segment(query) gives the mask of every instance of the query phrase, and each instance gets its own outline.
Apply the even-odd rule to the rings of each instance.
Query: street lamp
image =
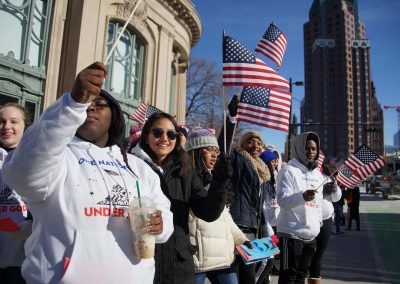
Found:
[[[292,125],[292,106],[293,102],[292,87],[293,85],[298,86],[304,86],[304,82],[302,81],[298,81],[292,82],[292,78],[290,76],[289,81],[290,94],[292,95],[292,101],[290,106],[289,119],[289,124],[287,142],[287,153],[286,151],[287,161],[291,160],[290,159],[291,145]]]

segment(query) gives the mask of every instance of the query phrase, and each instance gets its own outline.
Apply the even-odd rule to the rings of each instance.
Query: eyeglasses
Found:
[[[211,153],[215,153],[217,155],[221,154],[220,153],[219,149],[215,147],[211,147],[212,146],[208,147],[205,147],[203,148],[206,152]]]
[[[107,107],[109,106],[108,102],[104,100],[94,100],[92,101],[90,106],[92,106],[97,110],[102,110]]]
[[[158,138],[162,137],[165,132],[169,140],[175,140],[178,135],[179,135],[178,132],[171,130],[165,131],[161,128],[154,128],[150,130],[150,131],[155,138]]]

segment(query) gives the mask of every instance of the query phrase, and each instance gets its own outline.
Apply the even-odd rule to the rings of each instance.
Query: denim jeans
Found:
[[[333,203],[334,208],[335,220],[336,233],[338,233],[340,232],[340,228],[342,219],[340,211],[340,204],[338,203]]]
[[[237,276],[235,270],[231,267],[228,268],[215,270],[200,273],[196,273],[195,278],[195,283],[198,284],[204,284],[206,276],[209,279],[212,284],[238,284],[238,281]]]

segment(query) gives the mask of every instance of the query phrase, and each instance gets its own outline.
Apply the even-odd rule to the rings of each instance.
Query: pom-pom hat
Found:
[[[191,130],[188,135],[186,143],[186,150],[189,151],[202,148],[209,147],[215,147],[219,149],[218,143],[216,138],[214,134],[208,129],[204,128],[199,128],[197,129]]]

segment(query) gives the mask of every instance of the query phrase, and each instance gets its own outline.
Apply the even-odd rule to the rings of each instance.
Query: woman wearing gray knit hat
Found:
[[[232,189],[234,199],[230,207],[230,212],[234,221],[246,236],[251,240],[260,237],[268,236],[269,227],[263,215],[262,209],[264,198],[264,192],[269,185],[270,173],[266,164],[259,158],[265,145],[260,132],[256,131],[250,131],[242,135],[239,141],[239,147],[235,148],[230,154],[230,158],[233,166],[233,174],[231,179]],[[241,258],[237,258],[235,262],[237,274],[238,272],[239,283],[255,283],[255,264],[245,264]],[[225,149],[230,149],[235,124],[231,122],[230,118],[227,118],[226,129],[226,141],[229,142]],[[235,101],[236,95],[228,106],[230,117],[235,116],[237,107]],[[221,131],[219,138],[219,146],[223,145],[223,131]]]
[[[189,216],[189,231],[191,243],[197,248],[196,252],[193,258],[195,267],[196,274],[195,279],[197,284],[204,284],[206,276],[212,283],[226,283],[237,284],[238,282],[236,273],[233,267],[231,266],[235,258],[234,251],[236,245],[245,244],[251,246],[249,241],[245,235],[234,222],[227,208],[225,207],[220,217],[213,222],[207,222],[199,218],[195,217],[192,212]],[[206,190],[209,188],[213,169],[219,153],[219,147],[215,135],[209,130],[205,128],[199,128],[189,132],[186,144],[188,153],[196,172],[201,179]]]

